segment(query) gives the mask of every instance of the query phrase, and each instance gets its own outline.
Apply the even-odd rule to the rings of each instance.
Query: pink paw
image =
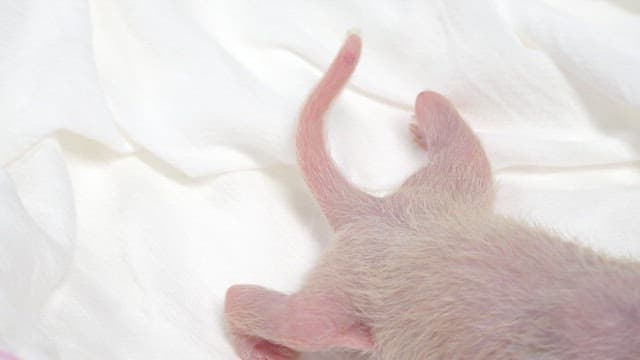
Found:
[[[272,343],[266,340],[244,335],[236,335],[234,338],[234,347],[242,360],[293,360],[299,358],[299,353],[285,346]]]
[[[410,129],[412,133],[413,137],[413,141],[421,148],[426,151],[427,149],[427,144],[425,136],[423,129],[420,128],[418,124],[414,123],[410,123]]]
[[[254,345],[249,356],[249,360],[293,360],[299,358],[299,353],[284,346],[276,344],[271,343],[267,341],[261,340]]]

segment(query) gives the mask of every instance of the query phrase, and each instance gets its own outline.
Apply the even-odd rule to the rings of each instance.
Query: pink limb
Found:
[[[229,289],[226,296],[225,307],[226,320],[234,340],[234,346],[239,356],[244,360],[283,360],[296,359],[300,352],[312,352],[328,350],[334,348],[343,348],[367,351],[372,349],[373,345],[368,329],[345,311],[344,307],[331,298],[323,295],[294,294],[290,296],[260,287],[249,285],[236,285]]]
[[[490,165],[480,142],[449,101],[440,94],[426,90],[418,95],[415,103],[416,123],[411,125],[414,141],[430,155],[430,163],[412,176],[404,183],[403,188],[413,188],[423,186],[436,190],[444,191],[466,195],[489,195],[492,190],[492,177]]]

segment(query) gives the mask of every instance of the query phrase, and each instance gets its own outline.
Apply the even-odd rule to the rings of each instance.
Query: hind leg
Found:
[[[326,350],[333,348],[345,348],[359,350],[370,350],[373,345],[368,330],[346,312],[343,306],[329,297],[315,294],[309,295],[301,293],[292,295],[287,295],[256,286],[248,285],[235,285],[228,290],[225,303],[225,312],[227,323],[234,338],[234,345],[237,353],[244,360],[281,360],[296,359],[300,352],[312,352]]]
[[[420,188],[430,191],[446,193],[455,198],[463,197],[465,201],[471,198],[480,199],[488,204],[493,200],[493,186],[491,169],[481,144],[450,102],[441,95],[434,92],[422,92],[417,97],[415,106],[416,122],[410,125],[414,140],[418,146],[428,152],[430,159],[430,163],[412,176],[403,184],[402,189],[414,190]]]

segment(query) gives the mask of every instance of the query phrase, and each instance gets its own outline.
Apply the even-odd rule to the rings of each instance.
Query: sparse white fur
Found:
[[[406,181],[397,193],[379,199],[360,191],[346,181],[331,162],[324,146],[322,131],[322,118],[331,101],[344,85],[355,67],[360,49],[358,35],[351,35],[322,81],[311,95],[301,116],[298,140],[299,162],[307,183],[335,232],[334,238],[301,289],[295,294],[287,295],[254,286],[235,286],[229,289],[225,307],[227,321],[238,354],[244,359],[282,360],[296,358],[300,352],[340,348],[357,350],[376,360],[503,359],[564,360],[640,359],[640,266],[637,262],[610,258],[539,228],[497,215],[493,210],[493,184],[490,167],[480,143],[450,103],[441,95],[431,92],[419,93],[416,102],[416,123],[412,128],[416,142],[430,153],[430,163]]]

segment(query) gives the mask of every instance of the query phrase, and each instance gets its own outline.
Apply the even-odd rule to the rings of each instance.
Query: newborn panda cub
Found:
[[[281,360],[298,358],[300,353],[340,349],[353,351],[353,357],[385,360],[442,359],[524,359],[565,360],[640,359],[640,265],[636,262],[610,258],[549,233],[542,229],[497,215],[493,210],[494,188],[491,169],[481,144],[450,102],[441,95],[428,91],[418,94],[415,104],[415,123],[411,127],[414,139],[429,155],[429,164],[407,179],[398,191],[385,197],[375,197],[357,189],[340,174],[324,147],[323,116],[354,70],[360,56],[361,40],[357,35],[350,35],[325,75],[309,97],[300,117],[297,138],[298,162],[308,186],[334,232],[333,239],[300,290],[290,295],[252,285],[235,285],[228,289],[225,306],[226,321],[237,355],[244,360]]]

